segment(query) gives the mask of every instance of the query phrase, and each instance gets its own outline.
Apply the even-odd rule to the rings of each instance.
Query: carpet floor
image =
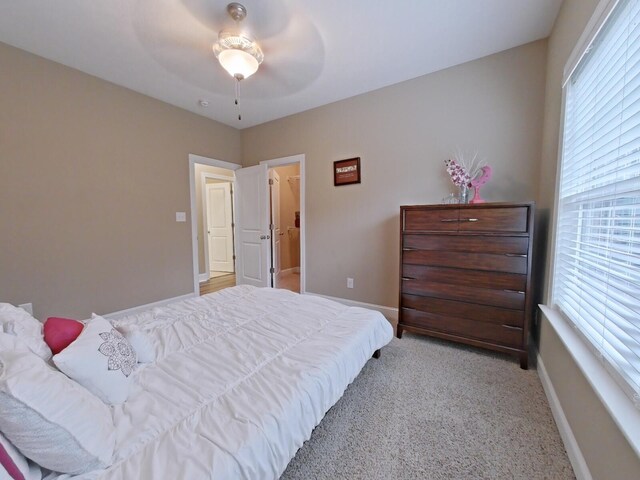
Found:
[[[380,359],[371,359],[337,404],[331,409],[289,465],[280,480],[377,479],[381,480],[448,479],[574,479],[574,475],[535,369],[521,370],[517,361],[513,358],[451,343],[405,333],[402,339],[395,338],[384,348]]]

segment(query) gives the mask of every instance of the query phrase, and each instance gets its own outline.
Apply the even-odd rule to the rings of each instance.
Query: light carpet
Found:
[[[575,478],[535,368],[521,370],[515,358],[425,337],[405,333],[402,339],[394,339],[382,352],[381,359],[371,359],[337,404],[331,409],[289,465],[280,480],[391,479],[548,479],[559,480]]]

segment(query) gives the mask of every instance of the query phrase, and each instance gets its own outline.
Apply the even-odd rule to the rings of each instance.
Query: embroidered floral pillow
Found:
[[[127,400],[131,383],[131,375],[137,361],[135,351],[125,337],[119,332],[105,319],[94,314],[78,338],[62,351],[53,357],[53,361],[58,368],[68,376],[79,383],[108,404],[119,404]]]
[[[121,370],[126,377],[130,375],[137,361],[135,353],[130,343],[126,340],[124,336],[113,327],[109,332],[103,332],[98,334],[104,341],[97,350],[108,358],[108,370]]]

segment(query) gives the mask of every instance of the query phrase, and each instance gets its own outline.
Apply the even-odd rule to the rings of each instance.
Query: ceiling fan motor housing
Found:
[[[242,4],[235,2],[233,2],[227,5],[227,11],[231,17],[237,22],[239,22],[246,18],[247,12],[246,8]]]

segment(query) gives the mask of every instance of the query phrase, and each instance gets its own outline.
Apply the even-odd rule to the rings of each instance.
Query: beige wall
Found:
[[[237,130],[6,45],[0,44],[0,292],[0,301],[15,303],[33,302],[36,316],[62,315],[85,317],[93,311],[106,313],[188,293],[193,290],[190,223],[175,222],[176,211],[190,212],[188,154],[192,153],[238,163],[241,155],[240,135]]]
[[[564,411],[594,480],[632,479],[640,477],[640,460],[615,424],[548,320],[541,315],[539,352]],[[562,94],[561,84],[564,66],[599,1],[597,0],[565,0],[563,4],[548,43],[548,52],[545,109],[540,176],[541,180],[537,202],[544,220],[549,218],[553,209],[555,193]],[[548,278],[551,261],[550,254],[546,260]]]
[[[300,210],[300,203],[299,199],[300,191],[299,187],[300,183],[292,184],[288,179],[293,176],[297,176],[301,173],[299,164],[290,165],[274,168],[280,178],[280,211],[281,227],[283,235],[281,237],[281,260],[280,265],[282,270],[289,269],[300,266],[300,233],[299,229],[290,230],[288,227],[295,227],[295,212]]]
[[[196,214],[198,222],[197,229],[198,251],[199,274],[207,273],[207,267],[205,266],[204,243],[207,237],[204,230],[205,220],[203,205],[202,176],[203,173],[209,173],[219,175],[235,177],[234,171],[222,168],[195,163],[194,166],[194,173],[196,197]]]
[[[242,131],[243,165],[253,165],[261,160],[302,153],[306,154],[306,179],[307,291],[387,306],[396,306],[398,285],[399,205],[439,202],[452,188],[442,162],[458,147],[478,150],[494,168],[494,177],[483,190],[483,196],[489,200],[521,201],[534,199],[538,180],[545,79],[546,41],[540,41],[442,71]],[[361,156],[362,184],[333,187],[332,161]],[[346,277],[355,278],[355,289],[346,289]]]

